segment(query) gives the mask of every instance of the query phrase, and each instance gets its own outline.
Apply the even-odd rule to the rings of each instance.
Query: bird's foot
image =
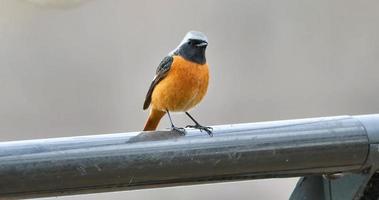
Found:
[[[214,128],[210,127],[203,126],[199,124],[194,124],[196,125],[187,125],[186,128],[190,128],[199,129],[202,133],[202,131],[206,131],[211,138],[213,135],[213,129]]]
[[[184,128],[172,126],[171,129],[171,131],[178,133],[181,135],[185,135],[186,134],[186,130]]]

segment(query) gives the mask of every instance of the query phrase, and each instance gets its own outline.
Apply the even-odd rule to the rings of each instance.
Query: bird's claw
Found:
[[[186,128],[190,128],[199,129],[202,133],[202,131],[206,131],[208,134],[208,135],[212,137],[213,135],[213,129],[212,127],[208,127],[197,124],[195,125],[187,125]]]
[[[178,127],[173,126],[171,129],[171,131],[173,131],[179,133],[181,135],[185,135],[186,134],[186,130],[184,128]]]

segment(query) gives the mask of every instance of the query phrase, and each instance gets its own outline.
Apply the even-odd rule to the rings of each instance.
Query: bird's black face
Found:
[[[203,40],[193,39],[188,39],[187,41],[180,46],[177,52],[177,54],[190,61],[195,62],[199,64],[206,64],[205,51],[208,44],[207,42]]]

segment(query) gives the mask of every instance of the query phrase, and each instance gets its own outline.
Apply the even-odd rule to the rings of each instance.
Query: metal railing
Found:
[[[188,129],[185,137],[169,131],[139,132],[72,137],[4,142],[0,142],[0,198],[25,198],[136,189],[194,184],[264,178],[305,176],[310,178],[302,178],[290,199],[304,199],[308,194],[308,199],[347,199],[357,199],[363,194],[366,185],[377,168],[379,144],[379,115],[363,115],[359,116],[343,116],[229,125],[214,126],[214,138],[198,131]],[[320,178],[324,174],[333,174],[336,173],[346,173],[344,177],[335,180]],[[343,189],[331,190],[343,185],[348,192],[337,193]],[[318,196],[311,195],[315,188],[319,189]],[[350,183],[351,188],[347,188],[346,183]]]

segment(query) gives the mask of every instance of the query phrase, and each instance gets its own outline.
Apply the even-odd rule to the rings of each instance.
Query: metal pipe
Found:
[[[170,186],[248,179],[274,177],[285,177],[360,170],[365,165],[369,150],[368,134],[362,121],[367,119],[379,123],[379,115],[369,115],[363,118],[347,116],[319,118],[230,125],[214,126],[214,138],[195,130],[187,130],[187,136],[178,135],[169,131],[141,132],[84,136],[20,141],[0,142],[0,198],[25,198],[123,190]]]

